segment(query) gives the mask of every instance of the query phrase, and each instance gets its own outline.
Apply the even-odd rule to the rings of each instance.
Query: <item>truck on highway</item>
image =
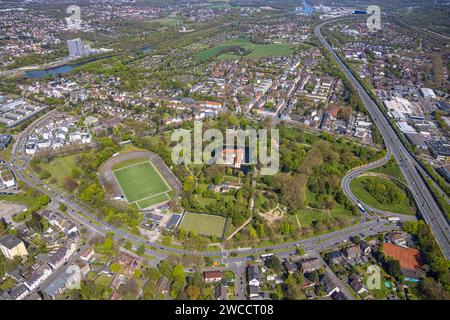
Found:
[[[398,217],[388,217],[387,220],[391,222],[396,222],[400,221],[400,218]]]

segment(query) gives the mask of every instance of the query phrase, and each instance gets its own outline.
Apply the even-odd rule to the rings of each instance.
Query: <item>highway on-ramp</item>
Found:
[[[392,153],[398,164],[417,205],[419,211],[425,222],[431,226],[431,229],[445,257],[450,260],[450,248],[449,225],[446,218],[441,210],[423,178],[420,171],[419,165],[403,144],[383,112],[356,78],[351,71],[340,58],[328,42],[326,41],[321,32],[321,29],[324,25],[335,22],[332,20],[321,23],[315,27],[315,32],[322,45],[329,51],[344,73],[347,78],[352,84],[362,100],[371,117],[381,134],[387,147],[391,149]]]

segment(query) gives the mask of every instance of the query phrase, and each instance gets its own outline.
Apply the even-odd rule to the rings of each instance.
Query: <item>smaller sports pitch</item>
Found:
[[[195,233],[198,235],[209,236],[213,236],[217,238],[221,238],[223,236],[224,230],[226,224],[226,220],[223,216],[201,214],[189,213],[185,213],[182,221],[180,227],[182,230]]]
[[[140,210],[152,206],[170,199],[169,193],[172,189],[150,161],[146,161],[131,165],[117,169],[112,171],[125,196],[129,204],[136,203]]]

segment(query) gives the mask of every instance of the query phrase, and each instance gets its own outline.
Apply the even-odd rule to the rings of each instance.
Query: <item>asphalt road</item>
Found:
[[[383,138],[385,143],[391,150],[405,178],[407,184],[416,202],[419,211],[426,223],[430,225],[433,233],[446,258],[450,260],[450,250],[449,227],[447,220],[433,197],[427,185],[419,172],[419,165],[414,158],[405,147],[397,135],[386,117],[355,77],[349,69],[339,57],[330,45],[324,38],[321,32],[321,27],[334,21],[328,21],[316,26],[315,32],[323,46],[328,50],[344,72],[347,78],[353,85],[366,107]]]
[[[350,201],[356,205],[361,204],[365,209],[367,211],[362,214],[368,217],[367,210],[374,214],[378,217],[396,217],[403,221],[417,221],[416,217],[412,215],[407,215],[390,212],[378,209],[370,206],[358,199],[353,193],[350,187],[351,182],[359,176],[367,171],[380,167],[387,163],[390,159],[392,155],[391,148],[388,146],[386,155],[381,159],[365,166],[360,167],[356,168],[345,175],[341,183],[342,188],[344,192],[350,200]]]

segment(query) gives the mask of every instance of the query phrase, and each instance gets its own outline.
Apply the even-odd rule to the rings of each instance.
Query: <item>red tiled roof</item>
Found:
[[[204,278],[221,278],[222,276],[222,272],[220,271],[204,271]]]

